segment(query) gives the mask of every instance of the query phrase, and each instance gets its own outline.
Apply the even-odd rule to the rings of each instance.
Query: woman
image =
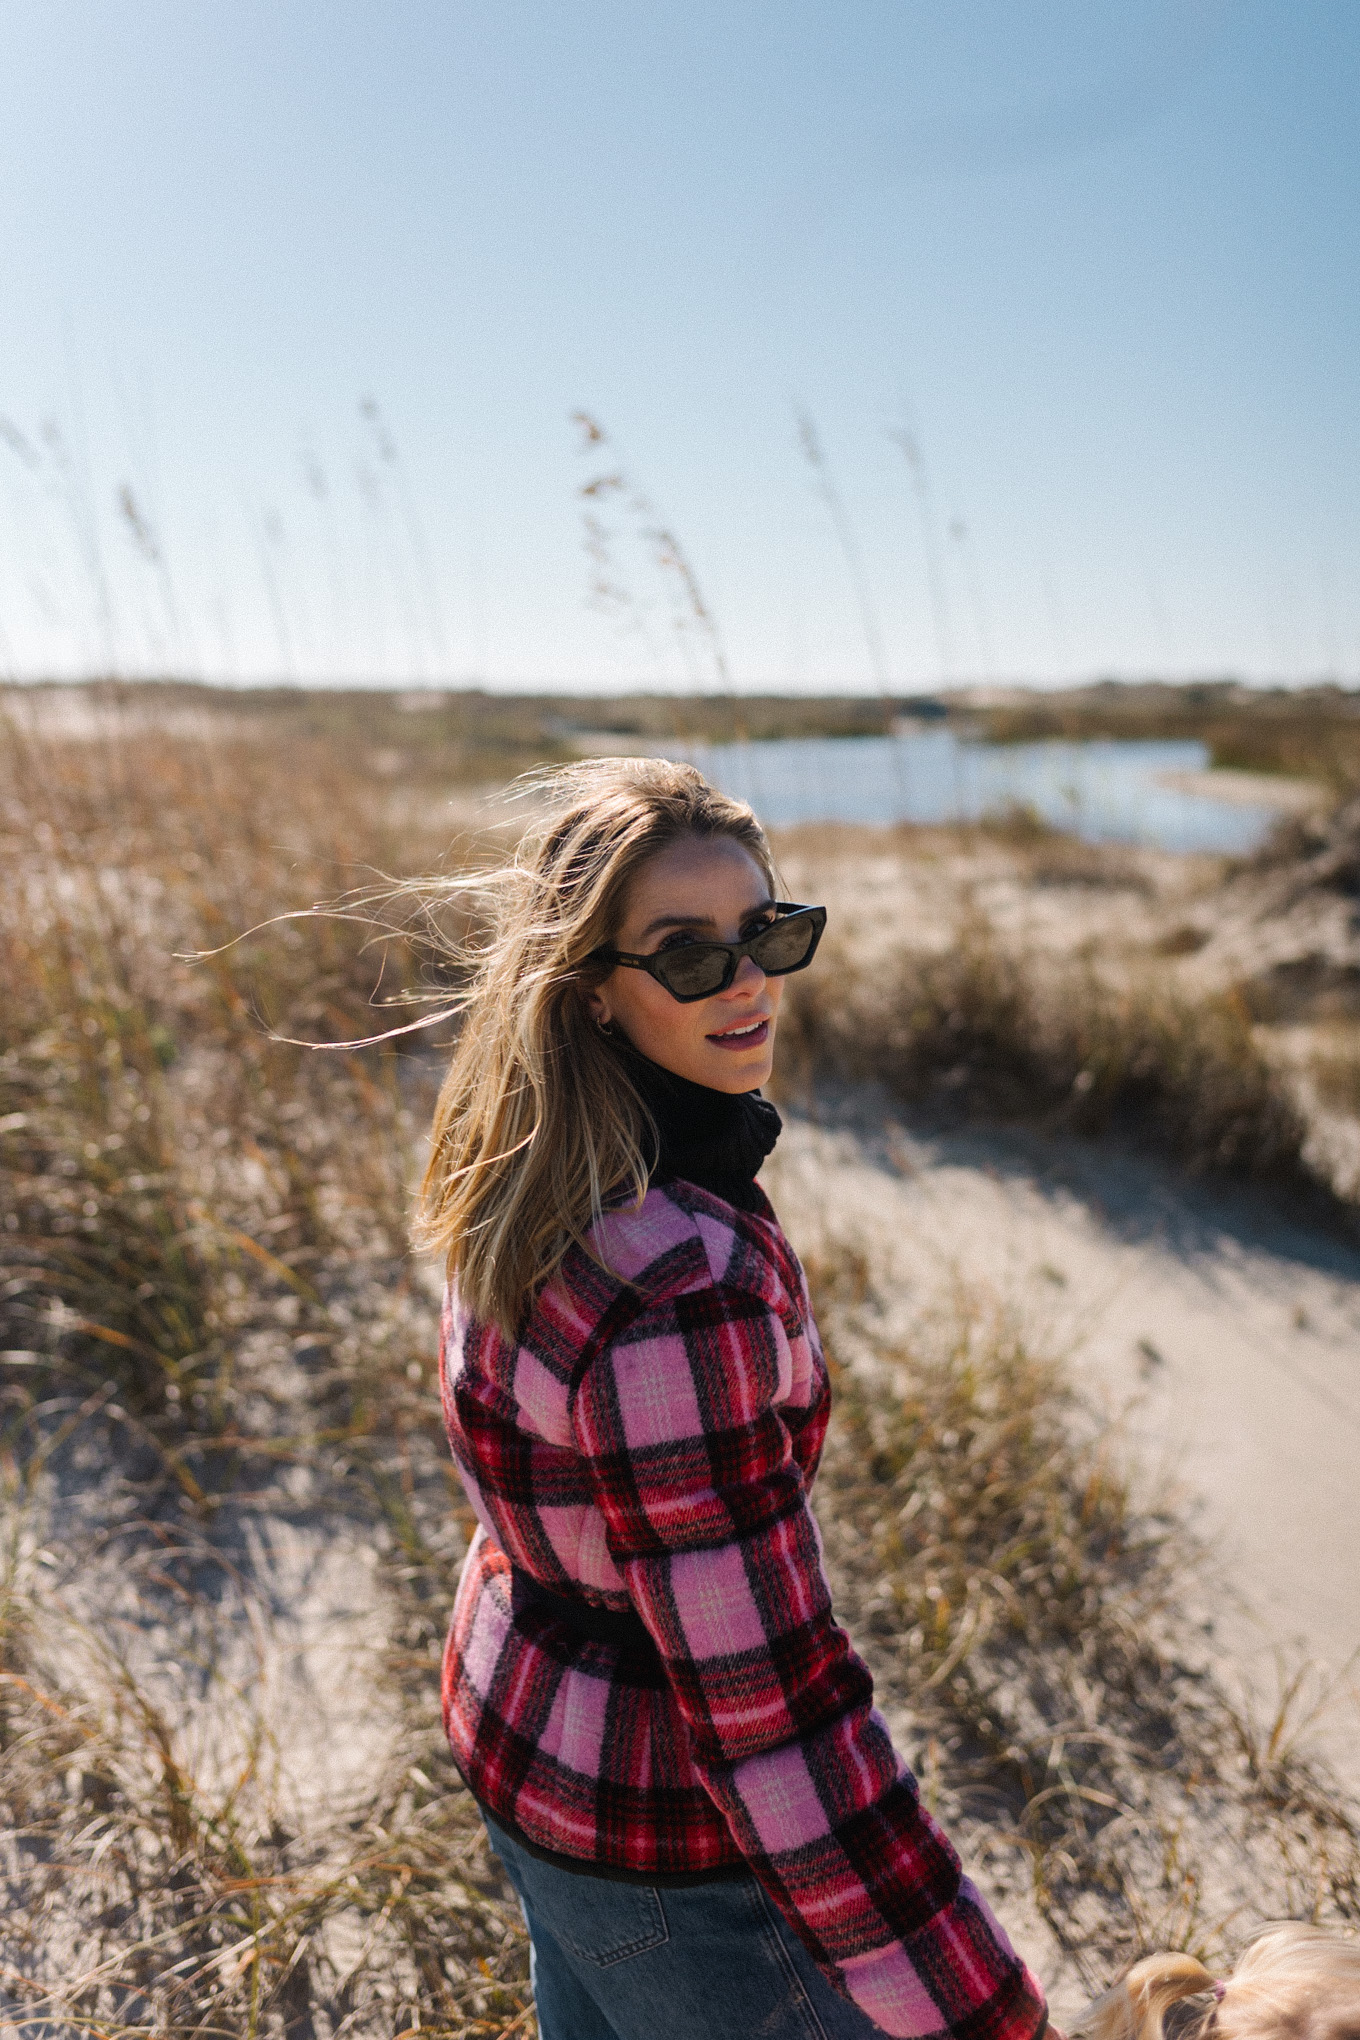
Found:
[[[479,1524],[459,1589],[445,1661],[445,1718],[452,1749],[527,1914],[542,2040],[684,2040],[755,2034],[837,2040],[873,2034],[1035,2040],[1047,2023],[1042,1995],[927,1812],[872,1703],[872,1679],[833,1620],[809,1498],[828,1417],[828,1384],[801,1269],[754,1177],[780,1131],[777,1112],[758,1093],[770,1075],[783,976],[812,962],[825,912],[778,902],[768,845],[751,811],[712,790],[692,767],[632,759],[568,768],[545,782],[547,815],[492,885],[492,924],[437,1112],[423,1207],[425,1236],[449,1261],[441,1373],[451,1447]]]

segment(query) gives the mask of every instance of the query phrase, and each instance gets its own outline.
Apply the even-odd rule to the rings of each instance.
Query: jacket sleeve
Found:
[[[664,1659],[702,1777],[754,1872],[831,1979],[887,2033],[915,2040],[1035,2040],[1047,2023],[1042,1993],[927,1810],[874,1705],[871,1676],[833,1619],[818,1534],[780,1405],[788,1397],[796,1340],[808,1335],[763,1299],[716,1284],[624,1311],[585,1367],[573,1397],[573,1431],[590,1473],[613,1559]]]

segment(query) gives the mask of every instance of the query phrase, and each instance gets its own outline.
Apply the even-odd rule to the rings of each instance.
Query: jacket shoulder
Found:
[[[691,1290],[713,1287],[757,1297],[771,1308],[803,1315],[805,1289],[800,1267],[775,1218],[742,1211],[693,1184],[673,1182],[652,1187],[641,1204],[608,1212],[593,1230],[592,1245],[614,1278],[657,1303]]]

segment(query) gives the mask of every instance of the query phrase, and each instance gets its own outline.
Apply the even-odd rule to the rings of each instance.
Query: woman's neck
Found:
[[[718,1091],[671,1072],[645,1057],[625,1042],[620,1044],[622,1063],[655,1121],[659,1146],[649,1175],[653,1184],[685,1179],[744,1210],[760,1210],[762,1202],[754,1178],[777,1140],[782,1126],[777,1109],[756,1091],[736,1094]]]

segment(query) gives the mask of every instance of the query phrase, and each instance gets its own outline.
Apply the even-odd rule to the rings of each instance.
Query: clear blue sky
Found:
[[[1355,0],[676,0],[381,0],[0,0],[0,673],[185,670],[205,675],[617,686],[713,678],[709,641],[675,626],[675,589],[640,530],[669,526],[695,570],[735,686],[919,687],[949,680],[1236,672],[1252,680],[1360,673],[1360,4]],[[599,498],[621,603],[592,607],[580,484],[620,469],[651,509]],[[596,415],[614,443],[583,456],[569,413]],[[799,449],[796,413],[813,419],[826,463],[815,471]]]

